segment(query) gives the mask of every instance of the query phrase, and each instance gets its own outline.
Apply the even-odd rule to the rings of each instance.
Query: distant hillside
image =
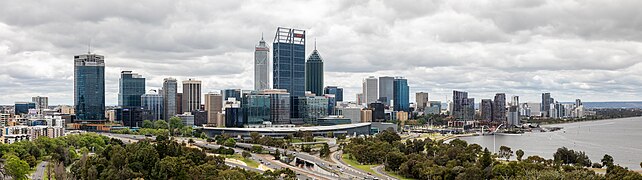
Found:
[[[630,102],[583,102],[584,107],[587,108],[642,108],[642,102],[638,101],[632,101]]]

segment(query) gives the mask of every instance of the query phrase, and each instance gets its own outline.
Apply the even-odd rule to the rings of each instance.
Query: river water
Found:
[[[573,123],[549,125],[546,126],[562,127],[564,129],[553,132],[541,132],[525,133],[521,135],[493,135],[466,137],[459,138],[470,143],[476,143],[493,151],[493,144],[495,144],[495,152],[499,151],[499,147],[503,145],[511,148],[514,152],[521,148],[525,153],[524,158],[533,155],[537,155],[551,160],[558,147],[565,147],[578,151],[584,151],[588,155],[592,162],[600,162],[605,153],[611,155],[614,159],[616,164],[633,169],[641,169],[640,164],[642,161],[642,117],[634,117],[632,118],[626,118]]]

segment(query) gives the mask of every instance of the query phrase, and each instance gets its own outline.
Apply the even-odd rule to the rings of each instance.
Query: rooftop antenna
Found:
[[[88,54],[91,54],[90,47],[91,49],[91,38],[88,43]]]
[[[261,39],[262,42],[264,40],[264,36],[262,31],[261,36],[262,34]]]
[[[317,50],[316,46],[317,42],[316,38],[315,36],[314,49],[315,50]]]

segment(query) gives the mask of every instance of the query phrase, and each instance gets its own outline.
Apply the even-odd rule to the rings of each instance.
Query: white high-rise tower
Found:
[[[254,83],[255,81],[254,89],[258,91],[266,89],[270,89],[269,78],[269,48],[266,43],[262,37],[257,46],[255,46],[255,51],[254,74]]]

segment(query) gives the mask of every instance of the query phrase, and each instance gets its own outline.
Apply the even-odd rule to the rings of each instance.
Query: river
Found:
[[[514,152],[521,148],[525,153],[524,158],[533,155],[537,155],[551,160],[558,147],[566,147],[578,151],[584,151],[588,155],[592,162],[599,162],[605,154],[609,154],[614,158],[614,162],[630,169],[641,169],[640,164],[642,161],[642,117],[627,118],[592,121],[562,124],[548,125],[547,126],[561,127],[564,129],[553,132],[541,132],[525,133],[521,135],[495,135],[465,137],[459,138],[470,143],[476,143],[493,151],[493,141],[495,138],[495,151],[499,151],[499,147],[503,145],[511,148]]]

